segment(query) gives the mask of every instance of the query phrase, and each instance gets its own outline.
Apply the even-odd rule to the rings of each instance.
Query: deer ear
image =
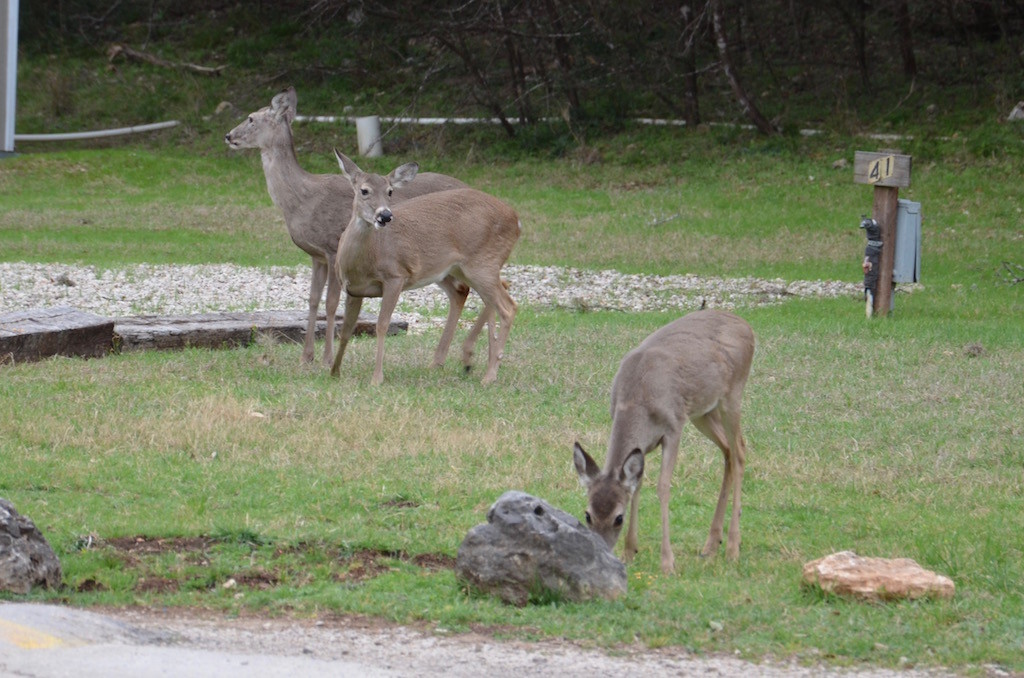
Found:
[[[360,170],[354,162],[335,148],[334,149],[334,154],[338,162],[340,168],[343,175],[350,180]]]
[[[588,487],[591,481],[599,475],[600,469],[596,463],[577,441],[574,445],[574,453],[573,457],[574,465],[577,471],[580,483],[583,487]]]
[[[394,188],[398,188],[412,181],[418,173],[419,167],[417,163],[411,162],[402,165],[394,169],[388,176],[389,181]]]
[[[639,485],[643,475],[645,458],[641,449],[635,448],[626,458],[620,470],[620,479],[622,483],[629,491],[632,494]]]
[[[271,109],[277,119],[285,119],[289,125],[293,122],[296,114],[297,96],[293,87],[289,87],[284,90],[273,97],[271,104]]]

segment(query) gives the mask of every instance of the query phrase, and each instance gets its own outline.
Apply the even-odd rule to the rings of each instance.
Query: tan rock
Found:
[[[820,587],[823,591],[868,600],[890,600],[931,596],[939,598],[952,598],[956,587],[950,578],[924,569],[914,560],[907,558],[892,559],[861,557],[851,551],[843,551],[806,563],[803,567],[803,580],[805,584]]]

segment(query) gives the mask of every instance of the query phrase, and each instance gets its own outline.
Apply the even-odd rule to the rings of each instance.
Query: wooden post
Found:
[[[878,222],[883,245],[880,257],[880,263],[881,269],[879,273],[878,290],[874,298],[873,315],[885,317],[892,305],[894,256],[896,237],[896,226],[898,206],[898,187],[876,187],[874,191],[874,199],[872,217]]]
[[[878,287],[873,303],[873,315],[886,316],[892,304],[894,255],[896,239],[896,225],[898,209],[898,187],[909,187],[912,157],[904,155],[857,151],[855,155],[854,172],[854,183],[874,185],[874,197],[872,217],[878,222],[883,243],[879,264],[882,268],[879,272]]]

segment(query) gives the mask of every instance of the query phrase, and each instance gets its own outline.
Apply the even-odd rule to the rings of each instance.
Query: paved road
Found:
[[[694,656],[677,649],[652,650],[641,647],[618,647],[613,654],[565,641],[526,642],[498,641],[485,634],[445,635],[355,618],[338,617],[321,620],[246,617],[231,619],[219,614],[167,608],[114,610],[101,613],[59,606],[0,602],[0,678],[105,678],[132,677],[245,678],[271,676],[391,678],[404,675],[419,678],[567,678],[600,675],[641,676],[648,678],[934,678],[953,675],[947,672],[915,669],[891,670],[866,667],[850,670],[800,665],[794,662],[756,664],[731,656]]]
[[[149,630],[102,615],[82,610],[48,605],[0,603],[0,676],[22,676],[36,678],[109,678],[119,676],[142,678],[169,676],[236,678],[259,676],[302,676],[306,678],[364,676],[372,678],[399,675],[357,662],[341,660],[331,661],[302,656],[279,656],[254,653],[245,649],[238,652],[198,648],[183,644],[176,633]]]

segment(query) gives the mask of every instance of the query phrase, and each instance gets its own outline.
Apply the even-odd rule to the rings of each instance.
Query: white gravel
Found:
[[[311,272],[308,266],[256,268],[227,265],[133,265],[115,269],[56,264],[0,263],[0,312],[66,305],[107,317],[150,315],[183,315],[207,312],[286,310],[305,310]],[[554,267],[508,265],[503,271],[512,295],[521,306],[628,311],[695,310],[705,301],[709,307],[733,309],[780,303],[790,298],[861,297],[861,283],[830,281],[787,281],[776,279],[702,277],[690,274],[662,276]],[[404,293],[397,312],[414,328],[443,323],[448,301],[439,287],[433,285]],[[376,313],[377,300],[366,300],[364,311]],[[475,308],[480,299],[472,294],[466,307]]]

